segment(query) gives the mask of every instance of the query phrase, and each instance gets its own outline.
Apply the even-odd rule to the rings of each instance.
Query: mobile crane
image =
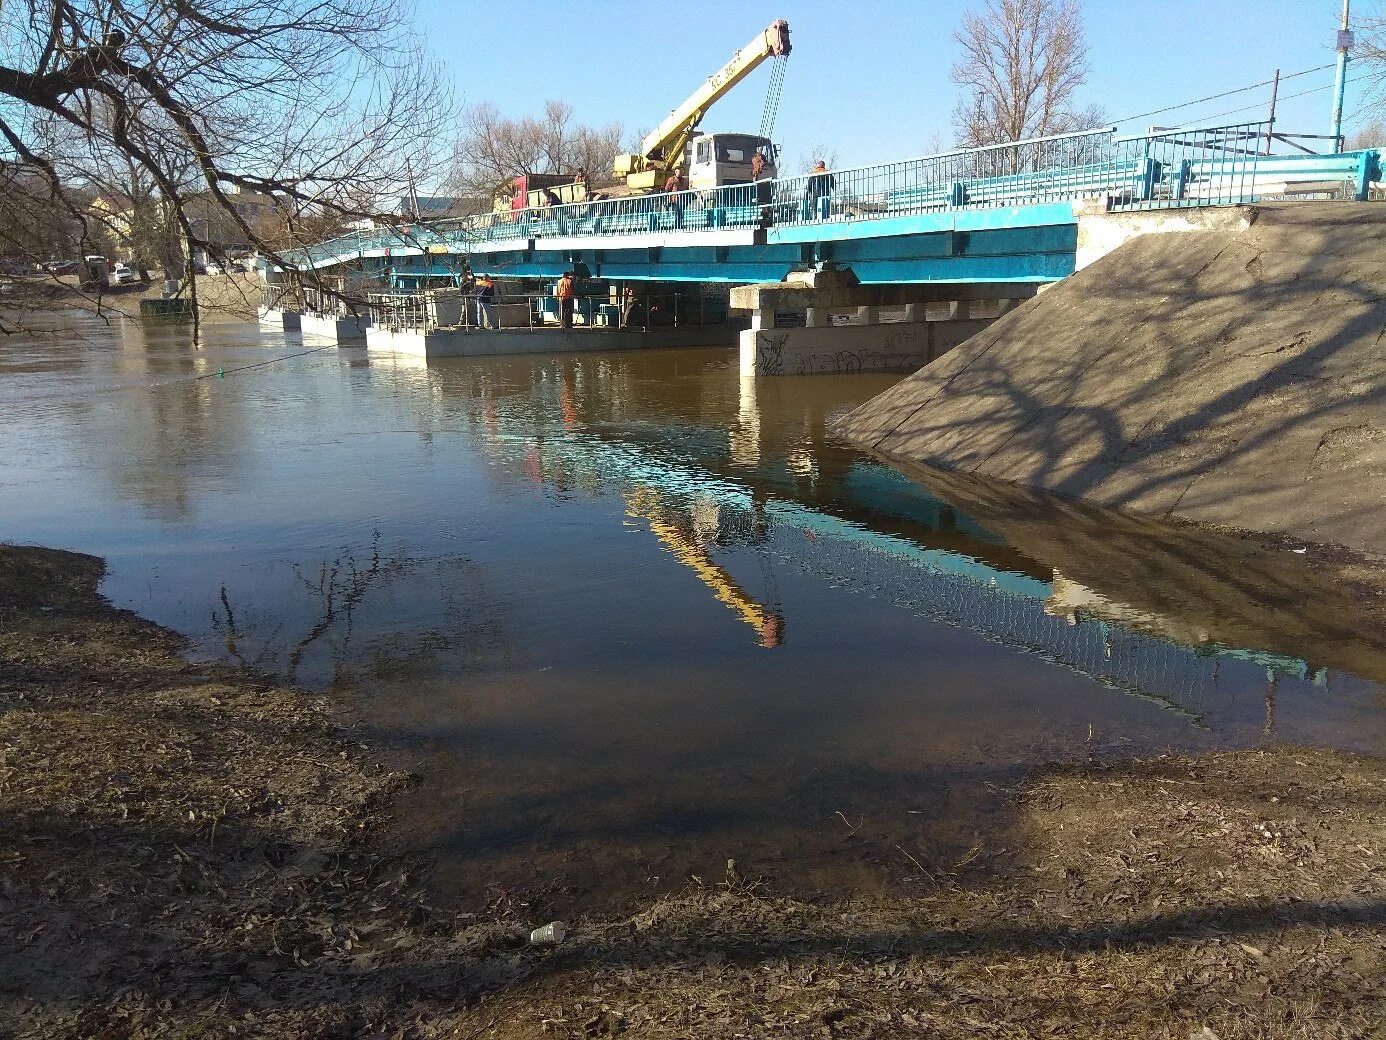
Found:
[[[751,182],[751,158],[759,151],[766,161],[765,178],[775,178],[775,149],[768,135],[772,130],[787,58],[791,51],[788,21],[780,18],[760,33],[682,103],[642,141],[640,153],[617,155],[612,173],[633,192],[658,190],[673,169],[687,164],[689,188],[697,189]],[[767,59],[776,58],[759,134],[721,133],[694,135],[707,110]]]

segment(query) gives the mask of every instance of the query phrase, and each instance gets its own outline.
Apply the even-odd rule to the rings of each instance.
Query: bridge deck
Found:
[[[877,271],[874,280],[1054,280],[1072,270],[1038,258],[1055,252],[1054,239],[1043,230],[1074,224],[1073,202],[1100,197],[1114,210],[1244,204],[1267,196],[1330,195],[1363,199],[1381,175],[1381,154],[1371,150],[1328,155],[1259,155],[1250,149],[1261,138],[1261,123],[1125,138],[1103,130],[949,153],[884,165],[698,191],[608,199],[353,233],[283,256],[288,266],[320,270],[363,259],[442,258],[429,262],[444,268],[448,257],[464,256],[497,274],[547,274],[577,262],[612,260],[629,277],[742,281],[774,276],[781,267],[830,259],[845,261],[835,242],[865,261],[914,261],[907,270]],[[1007,231],[1028,233],[1004,240],[1004,248],[962,254],[955,244],[902,247],[900,239]],[[976,255],[1033,259],[977,265],[924,263],[930,259],[963,260]]]

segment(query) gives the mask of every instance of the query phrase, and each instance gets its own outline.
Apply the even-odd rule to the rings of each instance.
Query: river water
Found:
[[[1224,550],[1159,552],[1116,532],[1040,514],[1000,525],[940,499],[903,474],[833,440],[824,424],[892,383],[888,375],[743,380],[731,349],[419,361],[333,347],[265,363],[315,346],[246,325],[213,325],[200,349],[181,331],[60,318],[63,334],[0,342],[0,538],[104,555],[110,599],[189,636],[193,655],[278,672],[315,691],[333,690],[359,736],[417,774],[390,839],[434,854],[438,891],[465,900],[516,890],[545,891],[557,906],[722,879],[726,862],[794,889],[891,885],[925,865],[964,861],[995,836],[1004,787],[1031,765],[1108,756],[1298,743],[1377,753],[1386,750],[1383,641],[1359,630],[1332,590],[1306,590],[1292,552],[1230,563]]]

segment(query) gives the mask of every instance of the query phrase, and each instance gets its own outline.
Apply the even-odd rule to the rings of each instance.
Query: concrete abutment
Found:
[[[739,361],[742,373],[763,376],[873,372],[911,372],[929,363],[984,329],[1037,288],[1033,285],[963,286],[930,285],[862,286],[846,271],[819,271],[796,277],[795,281],[744,286],[731,290],[732,306],[751,312],[751,327],[740,334]]]

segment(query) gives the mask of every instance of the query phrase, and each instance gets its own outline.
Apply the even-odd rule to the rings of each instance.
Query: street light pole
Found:
[[[1353,37],[1349,27],[1349,14],[1350,0],[1343,0],[1341,23],[1337,38],[1337,55],[1332,114],[1331,133],[1334,143],[1335,152],[1343,151],[1342,120],[1347,66],[1353,41]]]

